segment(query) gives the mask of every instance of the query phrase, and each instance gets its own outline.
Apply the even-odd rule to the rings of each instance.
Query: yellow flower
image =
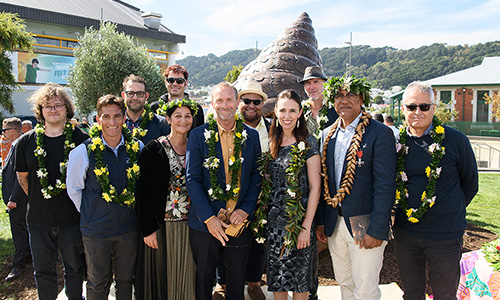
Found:
[[[140,149],[140,147],[138,142],[134,142],[132,146],[132,150],[135,152],[138,152]]]
[[[218,133],[215,133],[215,142],[219,142],[217,141],[219,140]]]
[[[430,177],[431,171],[431,169],[428,165],[425,170],[426,176],[429,177]]]
[[[140,132],[140,136],[143,137],[146,135],[147,131],[148,130],[143,130],[141,131]]]
[[[91,145],[91,150],[94,151],[95,151],[96,147],[96,145],[94,144]]]
[[[126,188],[122,191],[121,195],[123,195],[127,194],[127,189]]]
[[[99,177],[100,176],[102,175],[102,171],[99,169],[95,169],[94,171],[95,175]]]
[[[126,148],[127,151],[130,150],[130,145],[128,144],[127,143]]]
[[[112,201],[111,197],[106,193],[103,193],[102,195],[105,200],[105,201],[110,202]]]
[[[395,195],[396,200],[400,200],[401,198],[400,199],[400,194],[399,190],[396,190],[396,197]]]
[[[115,192],[114,188],[113,190],[112,188],[110,191],[110,194],[114,194]]]
[[[420,221],[416,218],[412,217],[411,217],[407,219],[409,220],[408,221],[412,222],[410,223],[416,223]]]
[[[426,192],[425,190],[422,194],[421,199],[422,200],[424,200],[426,197]]]
[[[132,168],[128,168],[127,171],[127,178],[130,178],[128,179],[132,178],[132,174],[131,171],[132,173]]]
[[[104,145],[102,144],[100,144],[99,147],[101,151],[104,151]]]
[[[444,127],[443,127],[440,125],[436,127],[435,132],[438,134],[443,134],[445,130],[444,131]]]
[[[139,166],[136,164],[135,163],[132,167],[132,169],[134,172],[138,174],[140,170]]]
[[[233,189],[233,194],[238,194],[240,190],[240,188],[237,188]]]
[[[409,218],[413,212],[413,211],[411,208],[406,210],[406,214]]]
[[[66,189],[66,184],[63,183],[63,185],[62,183],[60,188],[62,189]]]
[[[236,137],[241,138],[241,136],[242,136],[240,132],[236,132],[235,135]]]
[[[434,201],[430,203],[429,207],[431,208],[435,203],[435,201]]]

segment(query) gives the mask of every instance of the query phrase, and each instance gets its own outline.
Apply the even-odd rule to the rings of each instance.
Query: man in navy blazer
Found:
[[[339,119],[331,126],[323,131],[321,135],[323,154],[322,164],[325,175],[324,189],[325,193],[318,209],[317,218],[318,225],[317,232],[318,239],[327,242],[333,263],[335,278],[341,287],[342,299],[380,299],[380,291],[378,287],[379,275],[382,266],[384,250],[389,236],[391,209],[394,203],[396,186],[395,179],[396,163],[395,140],[391,130],[381,123],[372,120],[370,115],[363,111],[363,103],[368,106],[370,99],[370,85],[354,77],[348,78],[332,78],[326,93],[339,115]]]
[[[257,131],[243,124],[240,118],[235,118],[236,110],[238,106],[238,92],[230,83],[223,82],[214,87],[212,94],[212,105],[217,116],[215,123],[216,138],[215,143],[215,151],[218,162],[211,169],[216,170],[217,184],[212,186],[210,180],[210,173],[205,163],[209,156],[209,140],[211,122],[198,127],[191,132],[188,142],[186,156],[186,180],[187,188],[192,204],[189,212],[190,242],[194,258],[197,265],[196,278],[196,299],[212,300],[212,289],[215,277],[215,272],[220,254],[226,268],[227,276],[226,299],[244,299],[245,271],[251,237],[250,229],[246,228],[238,237],[229,236],[226,231],[230,226],[235,227],[241,224],[246,220],[250,220],[254,210],[260,190],[261,177],[257,169],[257,160],[261,152],[259,137]],[[244,136],[241,148],[241,156],[234,153],[236,136]],[[235,187],[231,178],[232,170],[239,173],[239,179]],[[230,167],[237,165],[238,156],[242,158],[241,169]],[[224,210],[229,212],[226,223],[222,220]],[[219,186],[222,190],[222,195],[215,199],[217,195],[215,191]],[[228,196],[227,185],[230,189],[233,198]],[[238,129],[241,123],[242,129]]]

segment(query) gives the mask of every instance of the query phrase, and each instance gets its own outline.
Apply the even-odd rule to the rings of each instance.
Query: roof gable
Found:
[[[500,85],[500,57],[485,57],[480,65],[432,79],[425,81],[434,86],[448,86],[471,85]]]

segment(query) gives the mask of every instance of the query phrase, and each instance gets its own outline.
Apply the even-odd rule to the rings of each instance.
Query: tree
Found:
[[[456,111],[452,108],[448,108],[447,104],[443,102],[439,101],[436,101],[436,105],[435,109],[434,114],[443,124],[447,124],[448,123],[454,118],[457,116],[458,112]]]
[[[224,80],[229,82],[231,83],[235,82],[243,69],[243,67],[242,65],[236,66],[233,65],[231,70],[227,73],[226,77],[224,77]]]
[[[161,71],[154,58],[149,57],[146,46],[137,46],[133,38],[116,30],[117,26],[110,22],[101,23],[99,31],[93,28],[86,29],[84,35],[79,39],[80,47],[74,51],[75,63],[68,78],[68,82],[72,90],[78,110],[86,115],[95,110],[98,98],[106,94],[118,95],[122,90],[123,79],[129,75],[134,74],[145,79],[150,101],[156,101],[162,94],[166,93],[166,89]]]
[[[15,110],[12,100],[12,95],[15,90],[21,90],[21,88],[12,72],[13,67],[11,59],[7,55],[7,53],[15,50],[31,52],[33,51],[34,38],[26,31],[26,26],[24,20],[19,18],[17,14],[2,12],[0,15],[0,107],[13,114]]]
[[[374,97],[374,100],[373,98],[374,103],[379,104],[383,104],[385,103],[382,96],[380,95],[378,95]]]
[[[487,94],[484,95],[484,99],[486,100],[486,104],[492,103],[492,116],[497,120],[499,120],[500,118],[500,96],[498,91],[494,91],[493,93],[493,97],[491,97]]]

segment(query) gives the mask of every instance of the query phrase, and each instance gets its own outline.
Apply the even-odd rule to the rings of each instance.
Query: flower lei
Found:
[[[162,100],[159,100],[159,106],[156,113],[160,115],[165,116],[167,113],[167,111],[174,107],[180,107],[184,106],[189,107],[193,114],[193,118],[197,113],[198,109],[197,103],[193,101],[188,99],[175,99],[166,103]]]
[[[342,118],[338,118],[335,123],[331,127],[324,143],[322,159],[321,160],[323,173],[321,174],[324,178],[324,197],[328,205],[335,207],[345,199],[346,194],[350,194],[350,190],[354,182],[354,178],[356,170],[356,162],[357,154],[365,131],[365,127],[369,124],[369,120],[373,117],[364,111],[362,111],[362,115],[360,116],[360,120],[355,130],[355,134],[353,135],[349,149],[347,151],[347,165],[346,170],[340,184],[340,186],[335,195],[331,198],[328,182],[328,172],[326,162],[328,143],[335,132]]]
[[[154,116],[152,112],[148,103],[145,103],[144,110],[141,116],[141,121],[139,127],[133,129],[132,133],[132,137],[139,139],[143,137],[147,134],[148,130],[146,129],[149,122],[153,117]]]
[[[285,199],[285,213],[288,217],[288,221],[285,228],[287,232],[282,250],[282,254],[285,248],[291,249],[297,245],[297,240],[300,233],[303,228],[302,224],[306,211],[301,202],[302,196],[302,191],[300,187],[299,177],[302,169],[306,162],[306,152],[308,148],[303,140],[296,145],[291,145],[289,165],[286,169],[286,187],[287,187]],[[269,163],[272,159],[271,153],[267,152],[261,155],[259,162],[259,170],[263,178],[261,185],[260,203],[254,215],[254,221],[251,228],[253,230],[258,242],[262,243],[265,241],[264,228],[267,223],[266,219],[270,194],[272,190],[272,180],[269,175],[268,168]]]
[[[327,98],[324,98],[323,101],[321,109],[318,112],[318,118],[317,116],[318,125],[317,132],[313,133],[316,138],[319,138],[320,132],[324,129],[326,124],[329,120],[327,116],[328,114],[328,110],[332,108],[333,108],[333,102],[324,100]],[[302,100],[302,107],[305,118],[307,119],[312,117],[311,105],[312,99]]]
[[[356,79],[354,75],[350,77],[344,77],[339,78],[333,77],[325,83],[325,89],[323,92],[323,94],[329,103],[329,105],[333,106],[335,96],[340,90],[344,90],[362,96],[365,107],[369,105],[371,98],[370,93],[371,89],[371,85],[365,82],[365,79]]]
[[[429,147],[429,151],[431,154],[431,163],[425,168],[425,173],[428,178],[428,183],[421,196],[421,202],[418,208],[410,208],[408,203],[407,176],[405,172],[405,159],[408,152],[409,148],[406,144],[407,134],[407,124],[405,123],[400,129],[400,140],[396,147],[397,155],[397,175],[396,180],[397,184],[396,195],[396,200],[407,217],[408,221],[412,223],[417,223],[427,210],[432,207],[435,203],[436,198],[435,194],[436,182],[440,175],[442,169],[438,166],[445,153],[445,147],[441,146],[445,135],[445,130],[440,121],[434,116],[433,123],[434,128],[430,134],[434,142]]]
[[[205,141],[208,146],[208,156],[202,165],[209,170],[211,187],[208,191],[209,196],[214,200],[224,201],[228,201],[237,197],[240,189],[238,186],[239,176],[244,158],[240,156],[243,144],[247,138],[247,133],[244,129],[242,118],[239,114],[235,114],[236,126],[234,140],[234,148],[233,155],[229,159],[229,175],[231,179],[231,183],[226,185],[225,192],[223,190],[219,185],[217,179],[217,171],[220,165],[220,161],[216,156],[216,144],[219,140],[217,122],[212,113],[208,118],[208,129],[205,129],[204,133]]]
[[[95,157],[95,165],[94,172],[102,188],[102,196],[106,202],[114,202],[127,205],[133,207],[135,203],[135,197],[134,193],[135,189],[135,183],[140,174],[140,169],[137,163],[137,154],[140,150],[139,142],[133,139],[129,129],[124,125],[122,129],[122,133],[124,137],[126,150],[129,157],[129,162],[131,167],[127,168],[127,187],[118,195],[115,187],[109,183],[109,170],[103,159],[103,154],[105,147],[101,138],[102,130],[100,125],[96,124],[90,129],[89,133],[91,138],[91,142],[88,146],[88,153],[93,152]]]
[[[66,172],[69,153],[71,150],[75,148],[72,138],[74,127],[70,122],[66,122],[64,126],[63,133],[65,137],[64,148],[64,159],[59,165],[61,175],[60,179],[56,179],[56,183],[55,187],[48,184],[48,172],[45,166],[45,159],[46,155],[44,139],[45,135],[45,130],[44,123],[42,122],[36,125],[35,130],[37,134],[36,144],[37,146],[34,153],[38,161],[38,169],[36,173],[40,180],[42,194],[45,199],[50,199],[54,196],[56,196],[62,191],[66,189],[65,178],[66,180]]]

